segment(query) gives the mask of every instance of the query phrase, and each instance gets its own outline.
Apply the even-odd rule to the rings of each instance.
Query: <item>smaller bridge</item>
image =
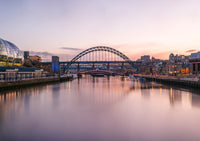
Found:
[[[112,71],[100,70],[89,70],[91,71],[79,72],[78,75],[85,74],[89,74],[93,76],[101,76],[108,75],[108,76],[113,74],[113,72]]]

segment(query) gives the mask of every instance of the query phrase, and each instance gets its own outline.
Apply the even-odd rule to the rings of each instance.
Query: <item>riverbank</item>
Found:
[[[12,89],[22,87],[35,85],[44,84],[58,82],[68,81],[73,80],[73,76],[68,76],[64,77],[62,77],[58,78],[60,77],[47,78],[49,77],[41,78],[34,79],[24,80],[8,81],[0,82],[0,90]]]
[[[194,78],[178,77],[168,77],[160,76],[154,77],[156,76],[142,75],[138,75],[138,76],[146,79],[147,80],[154,81],[159,83],[163,83],[171,85],[177,85],[181,86],[195,88],[199,88],[200,90],[200,82],[199,78]]]

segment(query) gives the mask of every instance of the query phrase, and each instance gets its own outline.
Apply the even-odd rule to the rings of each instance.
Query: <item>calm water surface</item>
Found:
[[[198,91],[174,88],[151,82],[130,81],[128,78],[114,77],[95,78],[88,76],[69,82],[68,82],[25,88],[13,91],[1,92],[0,99],[0,140],[31,141],[45,140],[50,141],[58,141],[62,140],[69,141],[83,140],[90,141],[107,141],[160,140],[200,140],[200,97]]]

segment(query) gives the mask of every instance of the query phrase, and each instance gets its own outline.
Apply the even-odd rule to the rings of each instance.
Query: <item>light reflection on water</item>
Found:
[[[200,126],[200,98],[198,91],[177,89],[152,82],[148,82],[132,81],[127,78],[115,77],[94,78],[87,75],[86,77],[69,82],[59,83],[28,88],[18,89],[20,90],[2,92],[0,96],[0,140],[87,140],[160,140],[200,140],[199,132]]]

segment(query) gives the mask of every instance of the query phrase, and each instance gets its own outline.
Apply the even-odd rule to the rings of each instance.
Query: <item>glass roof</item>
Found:
[[[10,42],[2,39],[0,37],[0,55],[7,55],[8,57],[21,58],[23,59],[23,52],[21,51],[20,50],[17,46]]]

